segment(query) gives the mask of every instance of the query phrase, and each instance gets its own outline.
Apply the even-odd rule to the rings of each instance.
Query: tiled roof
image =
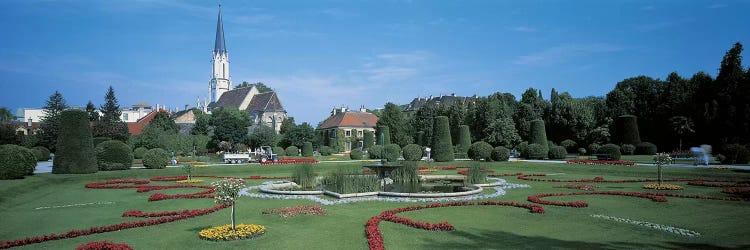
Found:
[[[140,135],[147,124],[154,118],[157,113],[158,112],[152,112],[147,115],[141,118],[137,121],[135,122],[131,122],[127,123],[128,129],[131,135]],[[157,111],[159,112],[168,112],[164,110],[163,110]]]
[[[318,127],[318,129],[324,129],[338,127],[375,127],[377,122],[380,119],[372,113],[362,112],[354,112],[351,111],[347,112],[338,113],[330,117],[323,122]]]
[[[256,111],[284,111],[284,109],[274,90],[269,92],[267,92],[255,95],[252,99],[246,110],[251,112]]]
[[[239,107],[252,88],[253,87],[246,87],[244,88],[240,88],[228,91],[222,94],[218,101],[213,103],[209,104],[209,108],[214,109],[212,108],[225,107]]]

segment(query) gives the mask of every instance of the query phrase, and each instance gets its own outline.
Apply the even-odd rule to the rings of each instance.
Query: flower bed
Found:
[[[206,240],[219,241],[238,240],[242,239],[255,238],[264,235],[266,231],[264,226],[253,224],[239,224],[235,225],[235,229],[232,229],[231,225],[226,225],[204,229],[199,232],[200,238]]]
[[[199,179],[192,179],[188,180],[181,180],[175,182],[177,183],[200,183],[204,182],[203,180]]]
[[[720,182],[735,182],[733,181],[711,181],[711,182],[703,180],[693,180],[695,181],[690,181],[689,180],[688,185],[698,186],[715,187],[750,187],[750,184],[746,183],[741,183],[737,182],[733,183],[717,183]]]
[[[591,215],[592,217],[610,220],[618,222],[632,224],[663,231],[677,234],[685,236],[695,237],[700,236],[700,233],[693,231],[685,229],[648,222],[639,221],[623,218],[614,217],[602,215]]]
[[[594,192],[585,192],[563,193],[550,193],[533,195],[527,197],[527,200],[534,203],[546,205],[564,206],[573,207],[587,207],[589,203],[582,201],[565,202],[559,201],[549,201],[543,200],[540,198],[555,196],[564,196],[587,195],[614,195],[635,197],[642,198],[647,198],[657,202],[667,202],[666,197],[689,198],[697,199],[718,200],[737,201],[741,201],[742,199],[734,197],[715,197],[699,195],[691,195],[667,193],[630,192],[610,191],[598,191]]]
[[[312,215],[325,215],[326,213],[325,209],[318,205],[312,206],[302,206],[286,207],[270,209],[266,209],[262,211],[262,214],[276,214],[282,217],[293,217],[299,214]]]
[[[76,250],[133,250],[133,248],[128,245],[124,243],[115,243],[107,241],[102,241],[98,242],[90,242],[83,245],[76,246]]]
[[[571,164],[577,164],[598,165],[616,165],[629,166],[633,166],[637,164],[634,162],[618,160],[600,160],[578,159],[571,159],[566,161],[566,163]]]
[[[270,161],[262,162],[259,164],[263,165],[267,165],[286,164],[309,163],[318,163],[317,159],[311,158],[283,158],[276,161]]]
[[[556,188],[563,188],[576,189],[588,191],[593,191],[597,188],[599,188],[599,186],[597,186],[589,184],[576,183],[572,183],[570,184],[561,185],[557,186],[553,186]]]
[[[721,191],[728,194],[743,196],[744,197],[750,197],[750,188],[726,188]]]
[[[460,202],[438,203],[427,204],[422,206],[412,206],[387,210],[376,216],[370,218],[365,224],[365,232],[370,249],[385,249],[383,239],[382,233],[379,228],[380,221],[389,221],[420,229],[432,231],[451,231],[455,230],[454,226],[446,222],[431,223],[414,221],[410,219],[396,216],[396,214],[404,212],[435,208],[466,206],[509,206],[529,209],[533,213],[543,214],[544,210],[541,206],[533,204],[529,204],[513,202],[495,201],[487,201],[473,202],[464,201]]]
[[[671,184],[646,184],[642,186],[645,189],[668,190],[682,190],[683,188],[682,186]]]

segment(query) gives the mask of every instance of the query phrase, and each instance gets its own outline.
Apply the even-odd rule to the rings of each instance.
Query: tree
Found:
[[[675,116],[670,119],[670,120],[673,126],[674,131],[678,134],[679,140],[679,145],[678,149],[682,151],[682,147],[683,135],[687,133],[693,133],[696,131],[693,129],[694,125],[693,121],[689,118],[684,116]]]
[[[405,133],[406,129],[406,124],[401,109],[395,104],[389,102],[385,106],[384,110],[377,123],[377,126],[388,126],[390,133],[390,141],[401,146],[404,146],[413,142],[413,138]]]
[[[454,161],[454,156],[453,149],[450,132],[450,125],[447,117],[443,116],[439,116],[435,118],[433,143],[432,158],[436,161],[441,162]]]
[[[15,119],[14,118],[13,113],[12,115],[11,111],[4,107],[0,107],[0,122],[10,122]]]
[[[201,110],[197,109],[193,109],[192,112],[193,112],[196,119],[196,123],[195,124],[191,130],[191,135],[208,135],[209,128],[210,122],[210,115],[203,113]]]
[[[279,134],[283,135],[290,131],[296,127],[296,123],[295,122],[294,117],[288,117],[287,119],[283,120],[281,125],[280,128]]]
[[[748,120],[744,113],[747,104],[738,91],[744,90],[745,86],[742,85],[745,73],[742,66],[742,59],[741,54],[743,50],[742,44],[737,42],[725,55],[722,60],[718,76],[716,77],[715,86],[718,88],[717,99],[719,107],[718,110],[718,128],[720,142],[725,143],[739,143],[741,140],[746,141],[747,139],[738,137],[743,133],[736,133],[745,129],[740,126]]]
[[[263,146],[272,146],[276,145],[277,137],[276,131],[272,127],[261,125],[254,128],[254,130],[250,133],[249,138],[249,145],[253,148],[257,148]]]
[[[542,146],[542,152],[540,152],[543,156],[547,156],[549,149],[546,133],[545,125],[543,120],[532,120],[530,128],[530,133],[529,144],[538,144]]]
[[[179,131],[179,126],[171,119],[169,114],[165,111],[155,111],[158,113],[154,117],[148,124],[147,126],[151,126],[162,130],[170,134],[177,134]]]
[[[19,138],[17,137],[15,129],[13,125],[11,124],[5,123],[7,124],[0,124],[0,145],[9,144],[20,144]]]
[[[250,118],[247,112],[241,111],[234,107],[221,107],[221,108],[214,110],[212,116],[211,123],[214,127],[214,134],[212,139],[218,146],[218,142],[225,141],[232,143],[230,144],[240,143],[246,141],[248,132],[247,128],[250,124]]]
[[[437,110],[434,105],[424,105],[417,110],[411,120],[411,126],[417,134],[418,133],[422,132],[422,140],[420,145],[425,146],[431,146],[433,135],[433,129],[434,119],[437,115]],[[418,137],[415,133],[414,138]]]
[[[45,115],[40,124],[41,133],[39,145],[49,148],[52,152],[56,152],[57,139],[60,132],[60,116],[62,112],[68,108],[65,100],[61,94],[56,90],[55,93],[50,96],[44,107],[44,113]]]
[[[459,130],[458,131],[459,135],[457,140],[456,149],[462,156],[466,156],[472,144],[471,143],[471,138],[469,126],[465,125],[461,125]]]
[[[96,154],[94,146],[88,118],[88,113],[80,110],[65,110],[60,115],[60,132],[56,147],[57,151],[54,159],[52,173],[57,174],[77,174],[94,173],[98,170]]]
[[[373,132],[369,130],[365,130],[363,136],[363,150],[367,150],[368,149],[372,146],[374,145],[374,134]]]
[[[99,120],[95,124],[93,133],[95,137],[106,137],[117,140],[123,141],[127,141],[129,136],[129,132],[126,124],[120,119],[121,113],[120,108],[113,87],[110,86],[105,96],[105,103],[100,108],[102,115]]]
[[[298,148],[302,148],[305,142],[312,142],[317,139],[314,128],[306,122],[305,122],[293,128],[285,134],[283,135],[279,145],[283,147],[294,146]],[[343,137],[336,137],[341,139]]]
[[[258,83],[251,84],[246,81],[244,81],[240,84],[235,86],[234,89],[236,89],[254,86],[258,89],[259,93],[264,93],[272,91],[272,89],[261,82],[256,82]]]
[[[231,178],[227,178],[216,182],[212,183],[214,190],[215,195],[214,198],[217,203],[225,204],[229,204],[231,207],[231,222],[232,230],[235,230],[235,200],[239,195],[239,191],[245,186],[245,182],[241,179]]]
[[[89,117],[89,121],[98,121],[99,119],[99,114],[96,110],[96,108],[94,104],[90,101],[87,104],[86,108],[86,112],[87,112]]]

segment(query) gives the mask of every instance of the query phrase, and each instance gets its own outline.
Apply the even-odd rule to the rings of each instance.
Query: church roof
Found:
[[[226,46],[224,36],[223,25],[221,7],[219,7],[219,11],[217,25],[215,43],[214,53],[225,54],[227,53],[226,48]]]
[[[252,99],[246,110],[249,111],[285,111],[278,97],[274,91],[269,91],[271,92],[267,92],[255,95]]]
[[[318,126],[318,129],[323,129],[341,127],[366,127],[371,128],[375,127],[379,119],[378,117],[371,113],[365,112],[359,112],[349,111],[347,112],[341,112],[329,117]]]
[[[240,88],[231,90],[223,93],[218,101],[209,104],[209,108],[214,109],[212,108],[225,107],[240,107],[240,106],[247,95],[249,94],[252,87],[246,87],[244,88]]]

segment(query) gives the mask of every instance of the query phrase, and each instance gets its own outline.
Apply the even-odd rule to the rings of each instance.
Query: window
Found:
[[[358,147],[361,151],[363,148],[363,141],[358,141],[357,145],[358,143]]]
[[[345,137],[351,137],[351,130],[345,130]]]
[[[363,132],[364,131],[361,130],[357,131],[357,137],[363,137]]]
[[[331,130],[330,133],[330,138],[336,138],[337,136],[337,132],[334,128],[334,130]]]
[[[129,120],[128,117],[128,113],[123,113],[123,119],[124,121],[128,121]]]

